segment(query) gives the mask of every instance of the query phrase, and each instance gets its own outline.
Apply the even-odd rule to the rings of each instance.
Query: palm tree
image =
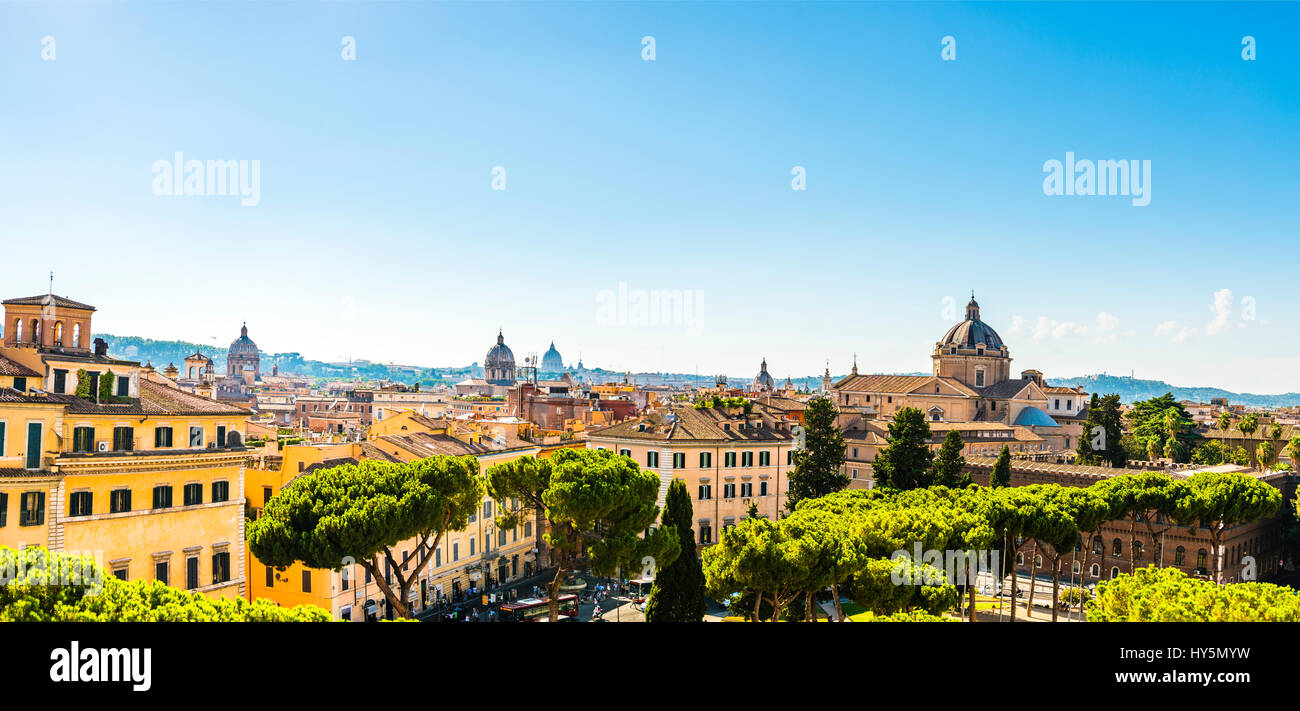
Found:
[[[1276,453],[1276,449],[1272,442],[1264,441],[1257,446],[1256,452],[1256,456],[1261,472],[1269,464],[1271,464]]]
[[[1291,463],[1292,469],[1300,473],[1300,435],[1296,435],[1291,438],[1286,448],[1286,452]]]
[[[1160,446],[1157,438],[1153,436],[1147,442],[1147,448],[1148,459],[1151,461],[1155,461],[1159,459],[1160,455]]]
[[[1217,421],[1216,423],[1219,430],[1226,433],[1231,427],[1232,420],[1230,411],[1224,409],[1217,417]]]
[[[1242,418],[1238,425],[1239,431],[1248,438],[1255,433],[1258,428],[1258,415],[1254,413],[1249,413]]]

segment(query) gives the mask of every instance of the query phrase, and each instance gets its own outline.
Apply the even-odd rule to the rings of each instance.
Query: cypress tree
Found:
[[[963,488],[971,483],[970,473],[964,472],[965,462],[962,452],[964,443],[959,433],[955,428],[947,432],[943,443],[934,462],[931,484],[956,488]]]
[[[990,477],[990,486],[997,488],[1010,486],[1011,457],[1009,447],[1005,445],[998,457]]]
[[[693,510],[689,493],[683,480],[673,480],[668,488],[661,524],[666,534],[676,528],[680,544],[680,553],[669,565],[658,569],[644,611],[646,622],[701,622],[706,609],[705,594],[705,580],[700,559],[697,555],[692,525]]]
[[[112,402],[114,395],[114,387],[116,379],[112,371],[109,370],[100,376],[99,383],[99,402],[106,403]]]
[[[836,409],[830,399],[823,396],[811,400],[805,412],[804,425],[804,448],[793,453],[795,469],[789,474],[786,508],[792,512],[800,500],[818,498],[848,487],[849,477],[841,471],[845,456],[845,445],[842,433],[836,424]]]
[[[906,407],[897,411],[888,427],[888,445],[880,450],[873,466],[875,480],[878,487],[907,490],[928,486],[934,454],[930,449],[928,443],[932,433],[923,413],[918,408]]]

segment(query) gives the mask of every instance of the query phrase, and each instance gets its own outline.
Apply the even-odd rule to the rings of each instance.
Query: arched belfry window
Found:
[[[55,322],[54,337],[54,345],[62,347],[64,344],[63,337],[64,339],[64,327],[62,321]]]
[[[23,337],[23,323],[21,319],[16,319],[15,324],[15,329],[14,342],[17,343],[21,342]]]
[[[80,329],[80,323],[74,323],[73,328],[73,341],[72,346],[79,348],[81,347]]]

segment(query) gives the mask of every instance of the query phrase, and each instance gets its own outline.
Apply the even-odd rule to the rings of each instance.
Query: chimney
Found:
[[[94,338],[94,354],[98,357],[107,356],[108,350],[108,343],[102,338]]]

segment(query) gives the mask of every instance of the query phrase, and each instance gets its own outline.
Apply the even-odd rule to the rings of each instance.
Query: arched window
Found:
[[[1024,553],[1018,552],[1016,556],[1016,565],[1023,565],[1025,561]]]
[[[56,321],[54,329],[54,345],[61,347],[64,345],[63,339],[64,335],[64,329],[62,321]]]
[[[1081,563],[1077,560],[1072,563],[1072,574],[1079,574],[1081,571]]]
[[[23,323],[21,319],[16,319],[15,324],[15,329],[14,342],[19,344],[22,340],[23,334]]]
[[[32,343],[40,343],[40,321],[37,319],[33,319],[31,323],[32,323]]]
[[[1203,548],[1198,550],[1197,557],[1197,568],[1203,569],[1207,568],[1207,550]]]
[[[1093,548],[1092,553],[1098,555],[1102,554],[1103,550],[1103,541],[1100,535],[1098,535],[1093,537]]]
[[[1132,543],[1132,549],[1134,560],[1143,560],[1143,547],[1141,541],[1134,540]]]
[[[74,323],[73,328],[73,340],[72,347],[78,348],[82,347],[80,335],[80,323]]]
[[[1185,557],[1186,551],[1183,546],[1176,547],[1174,563],[1177,566],[1185,565]]]
[[[1114,580],[1119,576],[1120,570],[1118,567],[1112,567],[1110,574],[1110,579]]]
[[[1041,568],[1043,565],[1043,559],[1041,555],[1036,555],[1034,561],[1035,559],[1035,568]]]
[[[195,377],[195,367],[191,365],[188,369],[188,377],[192,379]]]
[[[1123,550],[1122,541],[1118,538],[1114,538],[1112,545],[1112,555],[1116,557],[1122,556]]]
[[[1100,576],[1100,568],[1099,564],[1094,563],[1090,569],[1090,573],[1091,577],[1096,578]]]

